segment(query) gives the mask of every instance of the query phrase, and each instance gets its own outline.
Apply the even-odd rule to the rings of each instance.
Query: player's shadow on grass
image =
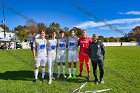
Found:
[[[85,82],[87,80],[83,77],[79,77],[81,78],[78,77],[69,79],[67,78],[65,78],[63,77],[63,73],[62,75],[61,73],[59,79],[56,78],[57,81],[64,81],[68,82],[81,83]],[[54,73],[55,76],[58,76],[56,75],[58,74]],[[69,74],[66,74],[67,77],[68,77]]]
[[[22,70],[18,71],[7,71],[3,73],[0,73],[0,79],[7,80],[20,80],[31,81],[32,80],[34,76],[33,75],[34,72],[33,71],[25,70]]]

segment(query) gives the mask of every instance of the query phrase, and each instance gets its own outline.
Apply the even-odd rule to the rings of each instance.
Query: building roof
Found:
[[[3,30],[0,26],[0,32],[4,31]]]

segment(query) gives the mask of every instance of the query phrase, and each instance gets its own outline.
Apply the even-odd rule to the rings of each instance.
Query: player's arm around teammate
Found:
[[[78,55],[77,51],[78,45],[78,39],[75,35],[75,31],[73,30],[70,31],[70,36],[68,38],[68,70],[69,74],[68,79],[72,78],[71,72],[72,66],[71,66],[73,61],[74,65],[73,72],[73,77],[76,78],[75,74],[76,72],[76,63],[78,60]]]
[[[38,76],[39,70],[40,65],[42,68],[42,81],[44,84],[45,80],[44,78],[45,74],[45,67],[47,59],[46,57],[47,55],[47,44],[46,46],[47,42],[45,38],[45,30],[41,30],[40,33],[40,38],[36,39],[35,40],[33,44],[33,56],[35,61],[35,65],[34,76],[35,76],[34,83],[37,83]]]

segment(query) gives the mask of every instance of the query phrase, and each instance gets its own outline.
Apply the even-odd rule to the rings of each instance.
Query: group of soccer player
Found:
[[[44,84],[45,80],[44,78],[45,74],[45,68],[46,64],[48,64],[49,82],[47,83],[51,84],[53,79],[55,79],[54,74],[54,65],[56,61],[57,63],[57,72],[58,70],[57,76],[56,78],[60,78],[60,67],[62,63],[62,65],[63,77],[66,78],[70,79],[71,78],[76,78],[76,64],[78,61],[79,59],[80,65],[80,74],[77,76],[82,77],[83,67],[85,61],[88,75],[87,80],[90,80],[90,60],[92,63],[93,68],[93,72],[95,79],[95,83],[98,84],[97,71],[96,73],[97,67],[98,64],[100,71],[100,83],[104,84],[103,75],[104,74],[103,61],[105,52],[104,47],[102,43],[98,41],[98,36],[95,34],[94,33],[92,38],[90,38],[87,36],[87,32],[86,30],[82,30],[82,37],[78,38],[76,35],[75,31],[73,30],[70,31],[70,36],[67,38],[65,38],[65,33],[64,31],[60,31],[58,37],[59,38],[56,38],[57,36],[56,32],[52,32],[51,37],[50,39],[46,40],[45,37],[45,30],[41,30],[40,33],[40,38],[36,38],[33,43],[33,54],[35,62],[35,66],[34,75],[35,76],[34,83],[37,83],[39,70],[39,67],[42,67],[42,81]],[[66,64],[67,59],[66,61],[67,50],[68,52],[68,71],[69,75],[68,78],[65,74]],[[78,54],[78,49],[80,46],[79,55]],[[91,53],[95,51],[95,48],[97,53]],[[74,66],[72,69],[72,64],[72,62]]]

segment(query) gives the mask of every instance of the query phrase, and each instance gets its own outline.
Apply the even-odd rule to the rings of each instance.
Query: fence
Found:
[[[138,46],[140,44],[137,42],[103,42],[105,46]]]
[[[140,46],[140,42],[122,42],[122,45],[121,42],[103,42],[105,46]],[[30,46],[29,42],[23,42],[22,44],[22,48],[25,49],[29,49],[30,47]]]

